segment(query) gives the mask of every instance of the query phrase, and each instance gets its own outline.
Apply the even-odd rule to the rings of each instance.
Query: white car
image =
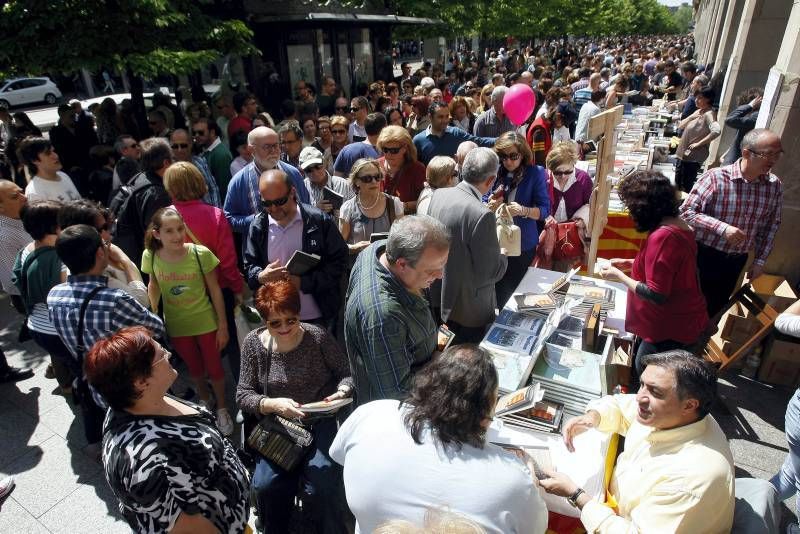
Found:
[[[42,102],[50,104],[55,104],[62,96],[62,94],[54,83],[49,78],[43,77],[38,78],[19,78],[0,82],[0,106],[4,104],[8,107],[26,105]]]

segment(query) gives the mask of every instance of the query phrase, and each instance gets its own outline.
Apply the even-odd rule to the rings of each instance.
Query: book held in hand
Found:
[[[329,202],[332,206],[334,210],[339,210],[344,202],[344,197],[340,194],[334,191],[327,186],[323,188],[322,195],[323,199]]]
[[[307,273],[319,264],[321,257],[315,254],[310,254],[296,249],[286,266],[287,272],[292,275],[301,276]]]
[[[456,335],[453,332],[447,328],[447,326],[443,324],[438,328],[437,335],[437,350],[442,352],[448,348]]]
[[[382,240],[388,239],[389,232],[375,232],[370,235],[370,243],[373,243],[377,241]]]
[[[341,408],[353,402],[353,398],[343,398],[330,401],[321,401],[304,404],[300,406],[300,410],[306,413],[332,413],[337,411]]]

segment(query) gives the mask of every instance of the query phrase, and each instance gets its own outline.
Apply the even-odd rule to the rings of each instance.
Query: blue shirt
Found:
[[[353,165],[358,159],[365,158],[377,159],[381,156],[376,147],[368,143],[362,141],[346,145],[338,154],[334,164],[334,171],[345,177],[349,175]]]
[[[419,133],[414,137],[413,141],[418,153],[418,160],[426,166],[434,156],[447,156],[455,158],[458,147],[463,141],[472,141],[480,146],[492,148],[494,145],[496,138],[492,137],[479,137],[454,127],[450,126],[446,127],[441,136],[434,135],[429,125],[427,129]]]
[[[248,164],[235,175],[231,180],[224,203],[224,212],[234,232],[246,235],[254,216],[261,212],[261,198],[258,185],[261,172],[256,167],[255,161]],[[309,203],[310,199],[302,177],[297,169],[286,163],[279,161],[278,168],[287,174],[296,190],[298,201],[304,203]]]

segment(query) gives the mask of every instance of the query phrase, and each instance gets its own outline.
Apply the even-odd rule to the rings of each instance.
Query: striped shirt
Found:
[[[773,247],[775,235],[781,222],[782,186],[780,179],[772,173],[760,176],[750,183],[743,178],[739,160],[733,164],[709,170],[698,179],[688,197],[680,208],[680,216],[694,228],[696,238],[699,243],[729,254],[746,254],[754,247],[756,265],[764,265]],[[725,231],[731,225],[741,230],[747,237],[739,245],[731,245],[724,237]]]
[[[410,292],[379,260],[386,247],[386,241],[378,241],[365,249],[359,254],[351,274],[346,300],[345,323],[345,340],[359,405],[378,399],[404,399],[410,389],[411,381],[416,370],[429,361],[436,347],[437,327],[426,299]]]
[[[18,252],[25,246],[33,241],[32,237],[24,230],[21,219],[13,219],[4,215],[0,215],[0,241],[3,245],[0,249],[0,290],[4,291],[10,295],[19,295],[19,290],[11,281],[13,268]]]
[[[27,324],[28,328],[33,331],[49,335],[58,335],[50,319],[47,304],[44,302],[38,302],[33,305],[32,309],[28,315]],[[33,250],[33,246],[29,249],[26,247],[21,250],[20,259],[21,264],[23,265]],[[61,273],[68,273],[68,269],[65,265],[61,264]]]

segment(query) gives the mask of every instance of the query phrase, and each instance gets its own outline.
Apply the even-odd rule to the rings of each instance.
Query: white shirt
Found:
[[[600,108],[593,102],[589,101],[584,103],[580,110],[575,132],[575,140],[581,142],[586,141],[588,136],[588,126],[590,119],[601,112]]]
[[[537,534],[546,532],[547,510],[529,471],[519,459],[497,446],[488,443],[482,450],[465,444],[460,450],[450,446],[444,448],[435,444],[428,432],[423,432],[421,445],[414,442],[403,421],[404,409],[398,409],[399,400],[377,400],[361,406],[342,424],[330,450],[331,459],[344,466],[344,480],[348,504],[357,519],[356,533],[371,533],[382,523],[391,520],[405,520],[421,527],[427,509],[446,509],[478,523],[489,533],[516,533]]]
[[[554,145],[559,142],[566,141],[571,141],[569,130],[566,126],[563,126],[558,128],[554,128],[552,136],[552,144]]]
[[[354,137],[360,137],[362,141],[367,138],[367,134],[364,126],[359,125],[355,120],[349,125],[348,134],[348,143],[354,143]]]
[[[0,289],[11,295],[20,295],[19,291],[15,285],[11,281],[13,268],[17,253],[24,247],[33,241],[32,237],[25,231],[21,219],[14,219],[0,214],[0,241],[3,245],[0,249]]]
[[[38,176],[33,177],[26,187],[25,192],[28,201],[39,200],[56,200],[64,202],[81,199],[80,194],[70,178],[66,173],[59,171],[57,173],[59,180],[55,181],[47,180]]]
[[[785,312],[778,315],[778,316],[775,322],[775,328],[781,333],[795,337],[800,337],[800,315]]]

